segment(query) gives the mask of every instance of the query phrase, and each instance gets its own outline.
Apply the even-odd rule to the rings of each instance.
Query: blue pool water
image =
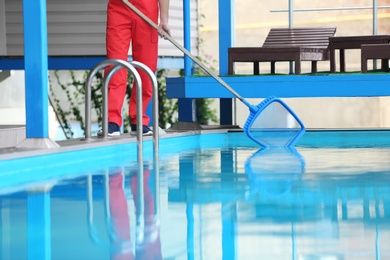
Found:
[[[1,161],[0,217],[1,247],[0,259],[390,259],[390,131],[347,131],[324,132],[307,132],[294,149],[260,149],[242,133],[210,134],[160,139],[159,175],[156,179],[150,145],[145,145],[143,180],[138,177],[134,144],[119,145],[115,148],[100,148],[107,154],[97,158],[92,151],[80,151],[35,158]],[[17,167],[28,162],[30,167]]]

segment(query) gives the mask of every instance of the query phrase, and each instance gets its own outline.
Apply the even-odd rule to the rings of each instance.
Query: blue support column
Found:
[[[235,22],[234,15],[234,0],[219,0],[219,63],[219,67],[220,75],[228,75],[228,48],[233,46],[234,36],[235,31],[234,26]],[[231,125],[233,112],[232,99],[220,98],[220,125]]]
[[[46,0],[23,0],[24,26],[24,45],[25,67],[25,89],[26,111],[26,138],[48,138],[48,68],[47,33],[46,10]]]
[[[193,99],[187,98],[179,98],[178,101],[178,109],[179,107],[178,120],[180,122],[193,122],[197,120],[193,120],[192,113],[193,115],[193,106],[192,108],[193,103]]]
[[[191,15],[190,8],[190,0],[183,0],[183,13],[184,43],[184,48],[191,52],[191,31],[190,24],[191,18],[190,13]],[[178,102],[179,112],[178,116],[179,122],[191,122],[196,121],[196,118],[193,118],[193,111],[194,109],[192,99],[184,99],[180,98]],[[192,76],[193,61],[188,57],[184,56],[184,76]]]
[[[59,145],[50,139],[48,135],[49,124],[48,119],[48,63],[46,7],[46,0],[23,0],[24,34],[24,58],[25,80],[25,99],[26,121],[26,139],[16,146],[18,148],[25,148],[42,149],[59,147]]]

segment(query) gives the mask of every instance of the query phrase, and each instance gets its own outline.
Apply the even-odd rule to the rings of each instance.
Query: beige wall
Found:
[[[390,127],[390,98],[386,97],[379,98],[318,98],[288,99],[284,100],[299,116],[307,128],[355,128],[378,127]],[[271,11],[288,9],[288,1],[235,0],[236,22],[236,31],[235,46],[261,46],[270,28],[279,27],[288,27],[288,14],[281,12],[271,12]],[[337,26],[337,36],[356,35],[366,35],[373,34],[374,30],[372,24],[372,10],[345,10],[338,11],[294,12],[294,26]],[[218,1],[199,0],[199,13],[205,16],[200,21],[200,38],[204,40],[200,48],[200,52],[210,54],[216,61],[214,67],[218,68]],[[343,0],[325,1],[313,0],[309,2],[305,0],[294,0],[294,9],[327,8],[360,6],[358,7],[372,6],[372,0]],[[379,18],[377,34],[390,34],[390,10],[380,9],[378,14]],[[347,71],[360,71],[360,55],[358,51],[348,50],[346,54]],[[237,124],[243,125],[247,117],[248,109],[237,101]],[[235,69],[238,74],[252,74],[252,66],[248,64],[238,64]],[[290,70],[288,63],[277,63],[277,73],[286,73]],[[319,62],[318,67],[319,71],[329,71],[329,62]],[[269,73],[269,64],[264,63],[260,64],[262,73]],[[310,71],[310,62],[303,62],[302,69],[303,73]],[[390,6],[390,0],[378,0],[378,6]],[[249,102],[256,104],[261,101],[253,99]]]

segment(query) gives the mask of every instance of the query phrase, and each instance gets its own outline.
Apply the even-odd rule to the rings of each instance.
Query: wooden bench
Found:
[[[234,47],[228,49],[228,74],[234,74],[234,62],[253,62],[254,66],[254,75],[259,75],[259,62],[271,62],[271,74],[275,74],[275,63],[279,61],[295,61],[295,74],[301,74],[301,61],[311,61],[311,73],[317,73],[317,61],[322,61],[329,60],[329,38],[335,35],[336,31],[336,27],[304,27],[300,28],[272,28],[261,47]]]
[[[361,47],[361,69],[362,73],[367,73],[367,65],[368,59],[381,59],[381,67],[382,71],[389,72],[390,47],[390,44],[362,44]]]

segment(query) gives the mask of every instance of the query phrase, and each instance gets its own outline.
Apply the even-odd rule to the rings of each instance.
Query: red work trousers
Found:
[[[120,0],[109,0],[107,11],[106,46],[107,59],[119,59],[127,61],[128,57],[130,44],[132,49],[132,56],[133,60],[143,63],[155,72],[157,67],[158,49],[158,32],[135,13]],[[128,73],[127,69],[121,69],[113,75],[109,83],[108,96],[108,121],[113,122],[121,126],[122,124],[122,112],[128,79]],[[146,73],[142,70],[138,70],[142,83],[142,124],[148,126],[150,119],[145,113],[152,96],[152,84],[150,79]],[[139,0],[135,1],[131,1],[136,7],[157,24],[159,11],[158,0]],[[132,124],[136,124],[136,88],[134,81],[133,85],[129,108],[129,114]],[[105,70],[108,71],[109,67]]]

